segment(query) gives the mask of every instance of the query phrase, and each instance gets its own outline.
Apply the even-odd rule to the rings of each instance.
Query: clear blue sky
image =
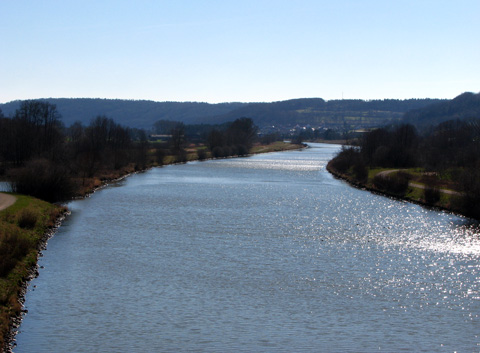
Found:
[[[80,97],[216,102],[239,101],[274,101],[303,97],[376,99],[391,98],[452,98],[465,91],[480,92],[480,0],[291,0],[220,0],[172,0],[166,1],[74,0],[0,0],[0,102],[22,99],[57,97]]]

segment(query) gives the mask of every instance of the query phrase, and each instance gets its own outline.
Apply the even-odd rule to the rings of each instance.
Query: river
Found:
[[[340,147],[335,145],[312,144],[310,149],[168,166],[137,174],[97,192],[88,198],[70,202],[68,206],[72,212],[49,243],[39,261],[40,275],[30,283],[25,304],[28,311],[22,323],[14,352],[371,352],[413,351],[418,352],[478,352],[480,348],[480,243],[478,226],[464,218],[356,189],[330,175],[324,167]]]

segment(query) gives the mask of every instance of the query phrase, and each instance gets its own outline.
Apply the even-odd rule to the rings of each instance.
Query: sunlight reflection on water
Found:
[[[29,312],[21,328],[15,352],[86,351],[175,351],[273,351],[331,351],[354,352],[389,351],[478,351],[480,324],[480,245],[478,227],[464,218],[357,190],[334,178],[325,169],[325,165],[339,146],[314,145],[318,147],[306,150],[163,167],[128,178],[122,187],[105,189],[84,200],[71,202],[72,214],[52,240],[40,261],[40,276],[32,282],[26,303]]]

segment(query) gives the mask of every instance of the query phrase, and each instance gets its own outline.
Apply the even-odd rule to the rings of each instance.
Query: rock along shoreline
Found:
[[[18,298],[19,301],[22,306],[21,312],[17,315],[12,317],[10,321],[10,329],[5,339],[5,347],[3,347],[3,353],[12,353],[15,346],[15,338],[17,334],[24,315],[28,312],[24,306],[26,294],[31,281],[39,275],[38,268],[38,259],[43,256],[42,252],[46,249],[48,241],[52,238],[59,228],[64,220],[70,213],[70,211],[66,210],[58,215],[55,221],[54,225],[45,232],[37,244],[37,260],[33,266],[28,269],[28,274],[21,283]]]

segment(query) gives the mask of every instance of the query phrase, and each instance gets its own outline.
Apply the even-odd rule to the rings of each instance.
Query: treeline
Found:
[[[206,144],[212,157],[216,158],[223,157],[244,155],[248,154],[254,142],[258,140],[258,128],[250,118],[239,118],[234,121],[221,124],[198,124],[186,125],[180,122],[164,120],[159,120],[154,124],[153,129],[155,133],[164,136],[170,134],[173,141],[177,140],[180,131],[182,136],[189,141],[197,143],[201,142]],[[260,142],[267,144],[281,139],[279,135],[273,134],[261,137]]]
[[[332,129],[316,129],[306,128],[298,131],[294,131],[291,135],[292,140],[296,143],[301,143],[304,141],[313,141],[322,140],[326,141],[343,140],[347,140],[351,137],[351,133],[347,131],[342,132]]]
[[[245,118],[238,119],[233,122],[215,126],[202,125],[195,128],[178,122],[160,122],[157,127],[163,126],[166,139],[150,139],[145,130],[125,127],[105,116],[98,116],[87,125],[77,122],[68,127],[63,125],[56,106],[45,101],[23,101],[20,107],[11,118],[5,118],[0,110],[0,175],[5,175],[11,182],[13,191],[37,197],[52,202],[68,199],[96,186],[98,179],[110,179],[154,165],[163,165],[167,158],[169,163],[176,162],[186,162],[188,158],[188,146],[196,154],[193,158],[204,159],[210,156],[217,157],[248,154],[257,136],[257,128],[251,119]]]
[[[248,154],[256,138],[258,129],[253,123],[252,119],[247,118],[236,119],[233,123],[227,125],[226,128],[220,129],[216,128],[210,131],[207,138],[208,145],[213,157],[217,158],[220,157],[225,157],[237,155],[244,155]]]
[[[442,123],[420,135],[412,125],[406,124],[385,128],[376,129],[366,134],[359,142],[358,146],[344,147],[341,151],[330,163],[330,167],[340,173],[349,175],[354,181],[362,184],[367,182],[369,170],[376,168],[386,168],[397,169],[420,168],[423,172],[422,181],[425,185],[425,198],[434,201],[440,197],[435,184],[443,180],[462,194],[454,208],[471,217],[480,218],[480,119],[469,120],[453,120]],[[387,191],[399,196],[403,196],[407,190],[411,176],[403,171],[389,176],[378,176],[374,178],[373,183],[376,188]]]
[[[101,170],[118,170],[132,163],[134,169],[145,168],[147,161],[146,157],[148,145],[146,131],[124,127],[104,116],[97,116],[87,127],[78,122],[66,129],[62,123],[60,115],[53,104],[42,101],[24,101],[11,119],[0,116],[0,172],[7,175],[15,192],[34,196],[49,201],[57,201],[70,198],[77,192],[79,187],[85,186],[87,179],[92,178]]]

